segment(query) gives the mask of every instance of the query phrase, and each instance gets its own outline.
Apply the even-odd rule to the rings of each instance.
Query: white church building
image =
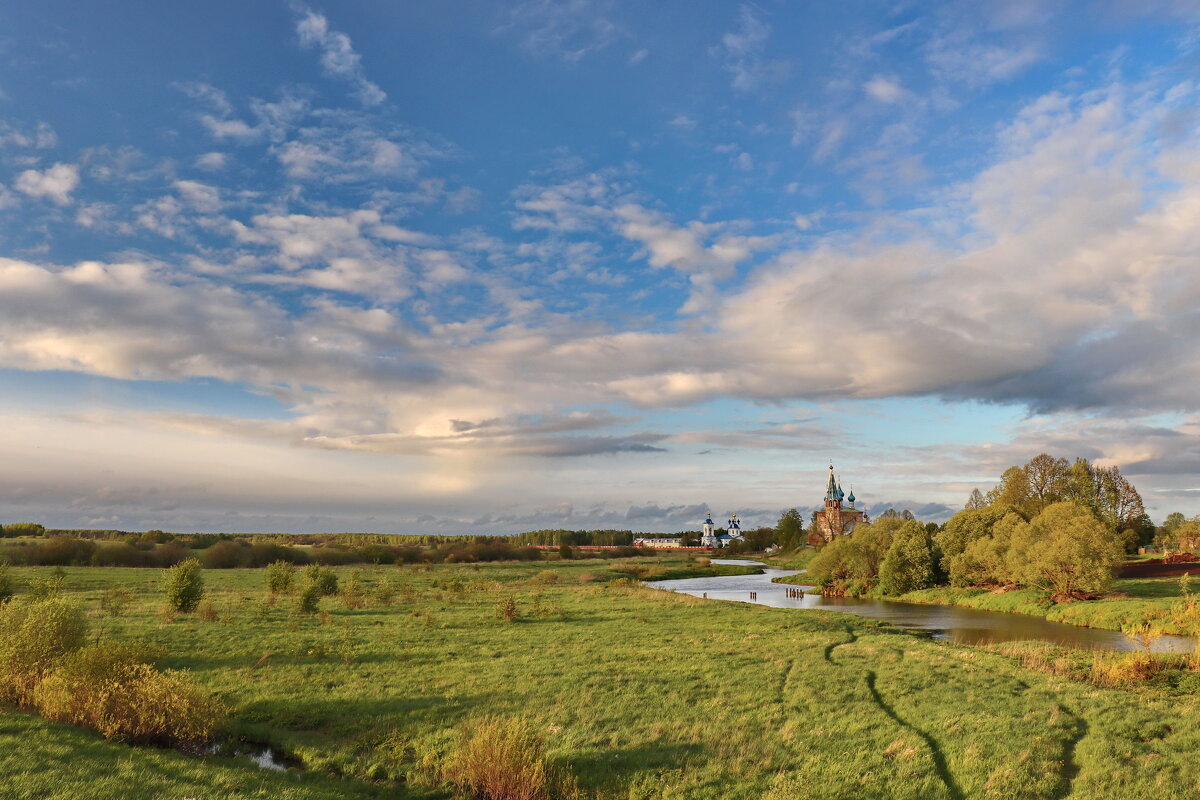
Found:
[[[700,543],[701,548],[718,549],[723,548],[743,539],[737,514],[732,514],[727,522],[725,533],[718,534],[710,511],[703,525]],[[633,546],[648,547],[659,549],[671,549],[683,547],[683,539],[676,537],[651,537],[634,539]]]
[[[732,514],[727,522],[726,533],[717,534],[710,511],[702,528],[701,546],[715,549],[727,547],[736,541],[742,540],[740,525],[736,514]]]

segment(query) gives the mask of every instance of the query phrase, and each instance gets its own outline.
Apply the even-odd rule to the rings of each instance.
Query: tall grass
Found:
[[[569,773],[548,767],[543,740],[534,725],[525,719],[485,716],[467,721],[461,728],[457,745],[443,767],[443,777],[463,795],[480,800],[557,800],[574,797],[579,793]]]
[[[226,710],[222,703],[201,690],[182,672],[157,670],[152,662],[163,655],[162,650],[135,643],[109,641],[87,646],[65,656],[45,678],[35,686],[30,696],[30,704],[46,718],[96,730],[108,739],[135,743],[196,749],[209,741],[225,717]]]

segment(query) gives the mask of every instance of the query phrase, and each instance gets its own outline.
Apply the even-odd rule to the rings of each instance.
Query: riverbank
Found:
[[[1054,603],[1047,593],[1034,589],[998,590],[941,586],[894,596],[871,595],[873,599],[928,605],[940,605],[1031,616],[1078,627],[1095,628],[1120,632],[1135,626],[1156,622],[1163,633],[1187,636],[1195,635],[1195,631],[1171,624],[1168,618],[1171,608],[1184,597],[1178,577],[1124,578],[1115,580],[1112,590],[1106,595],[1094,600],[1081,600],[1064,603]],[[773,583],[804,586],[811,586],[811,579],[803,574],[772,578]]]
[[[1064,603],[1053,603],[1045,592],[1029,589],[1002,591],[972,588],[940,587],[912,592],[891,599],[903,602],[957,606],[983,610],[1022,614],[1071,625],[1119,631],[1155,621],[1163,626],[1163,632],[1181,635],[1193,635],[1194,631],[1185,630],[1171,625],[1167,619],[1172,606],[1183,598],[1177,578],[1131,578],[1115,580],[1112,593],[1094,600],[1083,600]]]

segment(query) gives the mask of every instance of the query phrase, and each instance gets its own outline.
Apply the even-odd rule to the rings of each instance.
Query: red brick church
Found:
[[[829,470],[829,475],[825,499],[824,508],[816,513],[813,523],[808,535],[808,544],[812,546],[820,546],[832,541],[835,536],[849,534],[859,525],[869,522],[867,514],[854,508],[855,498],[852,489],[848,497],[842,490],[831,463]],[[845,500],[846,507],[842,507]]]

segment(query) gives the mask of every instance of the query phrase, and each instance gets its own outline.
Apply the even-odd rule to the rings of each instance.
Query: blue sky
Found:
[[[907,508],[940,520],[1009,466],[1044,451],[1119,465],[1141,489],[1154,515],[1199,512],[1197,418],[1200,171],[1197,131],[1200,6],[1190,2],[756,3],[536,1],[417,3],[0,4],[0,425],[0,516],[59,525],[204,530],[510,531],[546,527],[693,528],[705,510],[770,525],[784,508],[817,506],[830,459],[869,509]]]

